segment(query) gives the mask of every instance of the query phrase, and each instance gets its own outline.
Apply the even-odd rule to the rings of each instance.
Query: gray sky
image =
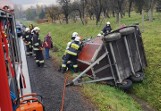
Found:
[[[58,0],[10,0],[15,4],[19,4],[23,6],[23,8],[27,8],[31,6],[35,6],[36,4],[43,5],[47,5],[56,4],[56,1]]]

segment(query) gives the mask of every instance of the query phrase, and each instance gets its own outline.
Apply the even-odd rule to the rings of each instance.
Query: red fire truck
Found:
[[[11,93],[15,95],[17,97],[19,97],[27,93],[31,93],[30,83],[29,81],[27,65],[26,59],[25,52],[22,39],[17,37],[15,24],[15,20],[13,10],[10,10],[8,6],[4,6],[1,10],[0,8],[0,111],[12,111],[13,109],[12,103],[13,103],[11,96]],[[24,75],[23,71],[24,73],[25,71],[25,77]]]

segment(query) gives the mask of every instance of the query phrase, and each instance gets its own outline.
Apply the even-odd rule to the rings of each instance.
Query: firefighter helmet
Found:
[[[99,37],[103,36],[99,33],[97,36],[98,37]]]
[[[110,22],[109,21],[105,24],[110,25]]]
[[[28,28],[25,29],[26,33],[27,32],[31,30]]]
[[[36,27],[32,30],[36,31],[40,31],[40,28],[38,27]]]
[[[77,37],[78,35],[78,33],[77,32],[73,32],[72,37]]]
[[[74,38],[76,39],[73,41],[78,41],[79,42],[80,41],[80,37],[78,36]]]

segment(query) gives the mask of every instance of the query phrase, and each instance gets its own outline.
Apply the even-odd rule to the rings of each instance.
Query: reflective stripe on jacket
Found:
[[[34,34],[33,37],[33,41],[32,42],[34,51],[35,50],[40,50],[40,49],[42,46],[41,40],[39,38],[39,34]]]
[[[77,56],[80,49],[80,43],[78,42],[73,41],[70,45],[68,49],[67,48],[66,53],[71,54],[69,55]]]

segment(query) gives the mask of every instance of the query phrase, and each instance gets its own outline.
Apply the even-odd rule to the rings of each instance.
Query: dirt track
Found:
[[[60,109],[62,96],[62,92],[64,80],[64,75],[58,72],[56,68],[54,68],[54,62],[53,64],[52,60],[47,60],[45,61],[47,68],[38,68],[35,63],[33,57],[27,57],[28,65],[29,69],[32,92],[35,92],[43,96],[43,101],[46,111],[59,111]],[[81,94],[77,88],[73,87],[68,87],[66,93],[64,109],[64,111],[96,111],[96,109],[92,107],[89,103]]]

